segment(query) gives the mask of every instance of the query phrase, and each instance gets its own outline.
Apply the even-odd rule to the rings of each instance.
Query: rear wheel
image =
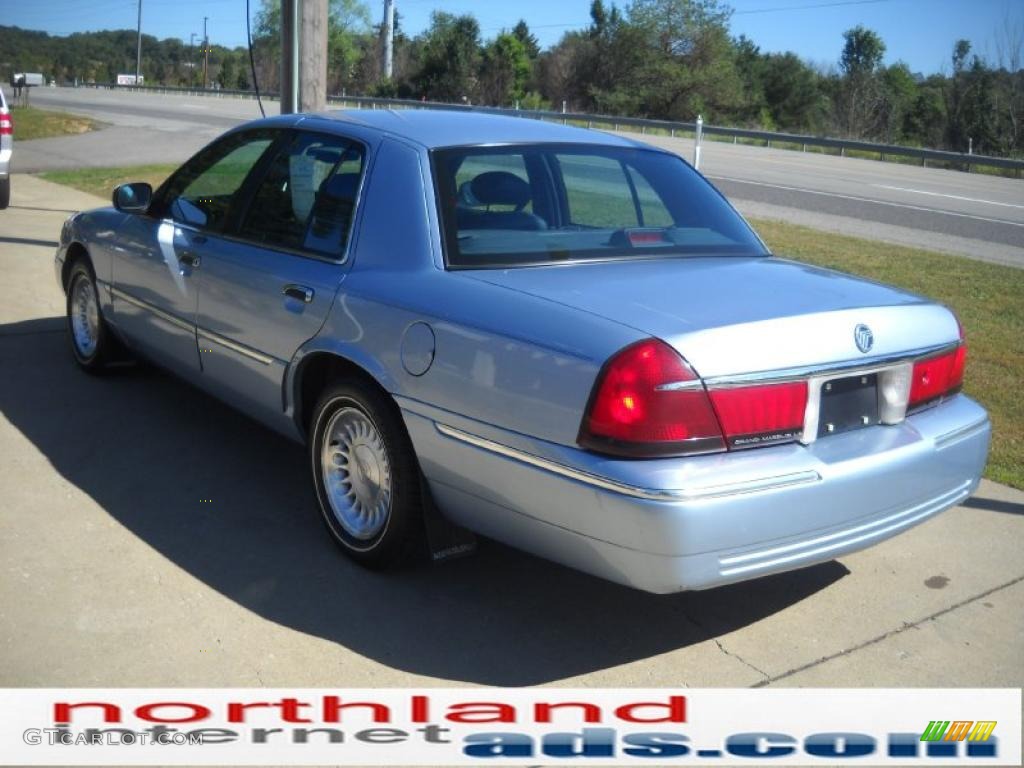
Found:
[[[94,276],[85,261],[79,260],[72,267],[68,282],[66,305],[67,313],[68,333],[74,358],[81,368],[91,373],[101,372],[112,355],[116,343],[106,325],[99,308],[99,299]]]
[[[323,393],[313,414],[310,454],[315,489],[323,519],[334,540],[351,558],[370,568],[394,567],[413,558],[422,547],[423,515],[419,466],[410,440],[394,404],[387,396],[369,385],[354,381],[334,384]]]
[[[10,177],[8,176],[7,178],[0,180],[0,209],[5,209],[9,206],[10,198]]]

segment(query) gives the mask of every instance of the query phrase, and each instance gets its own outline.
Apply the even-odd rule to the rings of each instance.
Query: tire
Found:
[[[10,176],[0,181],[0,209],[5,209],[9,206],[10,200]]]
[[[393,568],[413,560],[424,551],[422,486],[420,468],[412,445],[395,404],[382,392],[359,381],[344,381],[328,386],[315,407],[309,444],[314,486],[322,518],[334,540],[348,556],[363,566],[375,569]]]
[[[80,259],[72,266],[68,281],[66,304],[66,314],[68,337],[75,361],[84,371],[94,374],[103,372],[116,350],[117,344],[103,318],[94,276],[87,262]]]

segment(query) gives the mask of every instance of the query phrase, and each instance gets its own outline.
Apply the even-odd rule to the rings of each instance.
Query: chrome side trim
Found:
[[[196,331],[197,335],[221,346],[232,350],[241,355],[265,365],[269,365],[274,361],[273,357],[264,354],[250,347],[243,345],[209,330],[197,326]]]
[[[951,444],[972,436],[982,431],[988,427],[990,420],[986,417],[978,421],[943,434],[935,438],[935,445],[936,449],[941,449],[946,447]]]
[[[709,389],[717,389],[742,386],[754,383],[778,383],[801,380],[830,374],[854,375],[874,372],[883,367],[909,362],[954,350],[960,345],[959,341],[921,348],[894,355],[882,356],[817,365],[788,368],[744,374],[726,375],[704,378],[705,383]]]
[[[693,501],[730,496],[798,485],[819,481],[822,477],[815,471],[811,470],[720,485],[681,489],[651,489],[634,486],[560,464],[463,431],[435,421],[436,430],[445,436],[504,457],[598,488],[634,498],[665,502]]]
[[[158,308],[150,303],[135,297],[115,287],[111,286],[109,290],[112,297],[120,299],[138,308],[152,313],[171,324],[177,327],[190,332],[194,332],[195,327],[193,323],[188,322],[178,317]]]
[[[111,287],[110,292],[112,296],[120,299],[140,309],[148,311],[181,329],[192,332],[206,339],[265,365],[272,364],[274,358],[206,329],[198,327],[143,300],[137,298],[115,287]]]
[[[656,386],[654,390],[661,391],[695,391],[704,389],[704,383],[699,379],[670,382]]]

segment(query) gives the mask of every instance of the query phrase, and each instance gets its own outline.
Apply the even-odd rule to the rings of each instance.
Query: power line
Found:
[[[821,3],[797,6],[781,6],[769,8],[755,9],[751,9],[739,11],[734,11],[732,15],[743,15],[800,10],[806,10],[846,6],[874,4],[890,2],[894,0],[838,0],[834,2]]]

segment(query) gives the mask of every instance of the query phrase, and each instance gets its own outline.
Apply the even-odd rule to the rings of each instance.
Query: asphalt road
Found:
[[[818,686],[1018,687],[1024,684],[1024,566],[1019,555],[1024,528],[1024,493],[988,483],[967,503],[870,550],[808,569],[705,592],[660,597],[631,591],[489,542],[468,559],[389,574],[366,572],[343,558],[329,540],[316,513],[303,451],[180,381],[148,367],[125,368],[103,378],[85,375],[72,364],[63,327],[64,301],[51,269],[55,240],[66,214],[103,201],[36,178],[15,176],[13,206],[0,216],[0,431],[0,686],[151,686],[406,687],[478,684],[607,687]]]
[[[827,230],[963,255],[1024,268],[1024,181],[985,175],[708,141],[704,143],[702,169],[745,214],[785,220]],[[147,94],[89,89],[39,89],[32,91],[33,105],[85,114],[110,124],[106,130],[78,136],[17,143],[14,162],[15,171],[30,172],[49,169],[182,161],[211,139],[239,121],[260,117],[254,99]],[[644,135],[643,139],[692,159],[692,141]],[[266,102],[268,113],[277,113],[277,102]]]

